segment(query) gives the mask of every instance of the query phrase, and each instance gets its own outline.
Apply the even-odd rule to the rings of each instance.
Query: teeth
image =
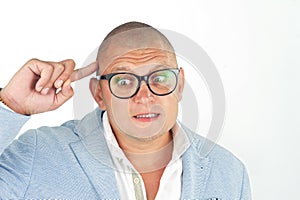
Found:
[[[147,114],[145,115],[140,115],[134,116],[137,118],[153,118],[158,116],[158,114]]]

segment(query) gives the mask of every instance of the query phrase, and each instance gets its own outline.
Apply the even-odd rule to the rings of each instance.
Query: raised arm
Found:
[[[55,110],[73,96],[73,90],[70,83],[80,79],[89,75],[96,71],[98,67],[96,61],[85,67],[75,70],[75,64],[73,60],[66,60],[59,62],[48,62],[35,59],[31,59],[18,71],[4,88],[0,92],[0,97],[10,109],[14,111],[14,113],[0,106],[0,155],[10,142],[14,139],[25,122],[29,119],[29,115]]]
[[[15,74],[6,87],[1,90],[0,96],[7,105],[10,108],[17,113],[25,115],[30,115],[40,113],[57,109],[60,106],[73,96],[73,90],[69,83],[80,79],[89,75],[97,70],[97,66],[96,61],[86,67],[80,69],[74,70],[75,64],[73,60],[66,60],[59,62],[47,62],[35,59],[29,61]]]

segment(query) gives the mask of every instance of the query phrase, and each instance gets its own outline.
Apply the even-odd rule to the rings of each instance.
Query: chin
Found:
[[[167,133],[156,133],[156,134],[154,133],[146,135],[141,135],[131,134],[125,133],[125,135],[133,140],[135,140],[141,142],[151,142],[155,140],[160,138],[166,134]]]

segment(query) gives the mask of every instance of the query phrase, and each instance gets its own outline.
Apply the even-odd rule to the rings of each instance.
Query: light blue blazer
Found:
[[[110,155],[103,133],[102,118],[102,112],[98,109],[88,114],[80,121],[69,121],[58,127],[44,127],[34,130],[29,130],[18,139],[9,144],[29,117],[13,113],[0,107],[0,199],[120,199],[119,193]],[[205,139],[186,128],[183,128],[192,144],[183,155],[182,199],[199,199],[246,200],[251,199],[249,181],[244,165],[228,151],[217,145],[205,157],[201,157],[201,149],[204,143]]]

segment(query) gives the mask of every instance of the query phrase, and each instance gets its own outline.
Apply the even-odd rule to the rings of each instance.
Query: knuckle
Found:
[[[69,59],[71,60],[68,60],[70,64],[70,65],[74,67],[76,64],[74,60],[73,59]]]
[[[37,68],[38,63],[41,62],[41,61],[35,58],[31,58],[33,59],[28,60],[26,64],[24,65],[27,66]]]
[[[66,71],[71,72],[72,72],[75,67],[75,62],[72,60],[68,60],[64,62],[66,70]]]
[[[54,69],[54,66],[53,65],[49,63],[46,67],[46,68],[49,72],[53,73]]]
[[[57,69],[60,71],[63,71],[65,67],[64,64],[60,63],[57,63],[56,68]]]
[[[40,62],[40,60],[36,58],[33,58],[29,60],[28,63],[39,62]]]

